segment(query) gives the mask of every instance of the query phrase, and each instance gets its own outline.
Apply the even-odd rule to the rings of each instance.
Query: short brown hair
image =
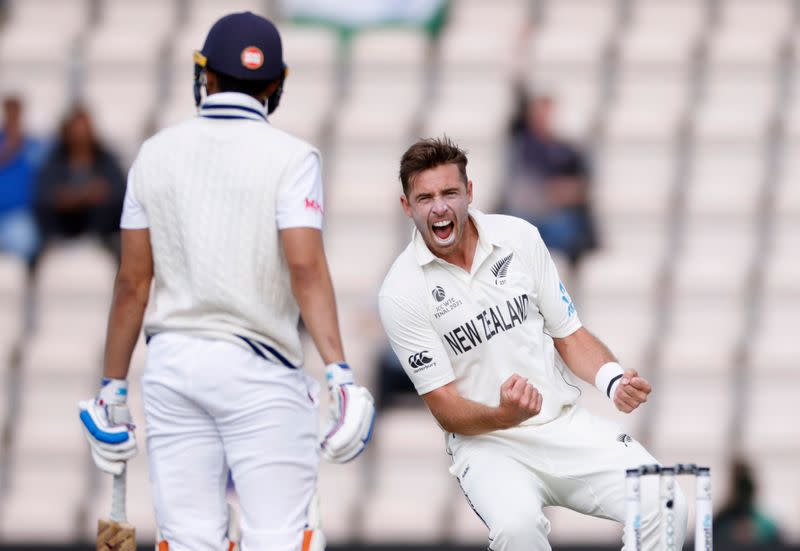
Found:
[[[466,172],[467,159],[466,151],[460,148],[446,135],[441,138],[431,138],[421,139],[408,148],[401,158],[399,175],[403,189],[404,194],[408,196],[410,186],[414,178],[423,171],[447,164],[454,164],[458,167],[461,178],[466,185],[468,180]]]

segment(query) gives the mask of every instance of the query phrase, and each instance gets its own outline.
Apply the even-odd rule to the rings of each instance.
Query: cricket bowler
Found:
[[[379,292],[380,316],[396,355],[445,434],[447,451],[452,457],[451,473],[457,478],[470,505],[487,527],[490,551],[549,551],[549,524],[542,507],[561,506],[593,516],[624,522],[625,469],[658,462],[616,424],[594,416],[577,404],[580,393],[575,376],[596,386],[621,412],[630,413],[646,401],[652,386],[633,369],[624,370],[606,346],[582,326],[573,303],[535,226],[515,217],[485,214],[471,208],[473,185],[466,175],[467,155],[447,138],[419,140],[405,152],[400,163],[401,206],[415,226],[411,242],[394,262]],[[657,476],[643,482],[657,487],[642,488],[642,549],[654,551],[658,545],[659,500]],[[674,505],[678,549],[685,538],[687,509],[684,496],[678,491]]]

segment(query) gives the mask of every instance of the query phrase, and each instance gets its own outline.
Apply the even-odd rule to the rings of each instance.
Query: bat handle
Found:
[[[126,468],[118,475],[113,475],[112,496],[112,501],[110,518],[113,521],[121,523],[127,522],[126,513]]]

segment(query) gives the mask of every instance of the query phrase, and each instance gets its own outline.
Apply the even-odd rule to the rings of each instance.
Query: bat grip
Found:
[[[120,475],[113,475],[111,512],[110,516],[111,520],[117,522],[122,523],[127,522],[126,513],[126,469],[124,469]]]

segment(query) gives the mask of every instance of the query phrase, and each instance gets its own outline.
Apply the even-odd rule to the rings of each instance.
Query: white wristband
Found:
[[[604,394],[612,400],[617,387],[623,377],[624,371],[618,363],[614,362],[609,362],[600,367],[596,375],[595,382],[595,386]]]

